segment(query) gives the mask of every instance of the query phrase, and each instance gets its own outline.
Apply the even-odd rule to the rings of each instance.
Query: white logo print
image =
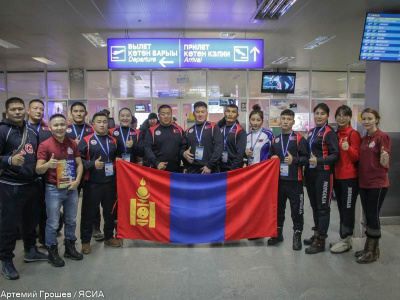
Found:
[[[161,135],[161,131],[157,130],[156,132],[155,130],[155,134],[158,136]]]

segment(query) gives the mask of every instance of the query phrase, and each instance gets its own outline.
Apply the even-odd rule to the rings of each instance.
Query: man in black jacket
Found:
[[[19,278],[18,272],[13,265],[14,251],[16,245],[17,231],[18,226],[22,223],[22,234],[25,251],[24,261],[28,262],[39,261],[47,261],[47,255],[38,251],[35,245],[36,241],[35,229],[38,224],[40,216],[40,197],[41,187],[39,183],[35,181],[38,177],[35,172],[36,160],[36,152],[38,145],[38,136],[36,132],[28,127],[24,120],[25,112],[25,108],[23,100],[19,98],[11,98],[6,101],[6,110],[8,119],[3,120],[0,124],[0,167],[1,171],[0,180],[0,259],[2,263],[2,273],[6,279],[14,280]],[[26,138],[23,144],[24,133]]]
[[[219,127],[215,123],[207,121],[208,112],[207,111],[207,103],[200,101],[194,104],[194,112],[193,112],[196,122],[192,127],[186,130],[183,140],[183,149],[181,150],[182,154],[186,161],[185,166],[187,173],[196,174],[209,174],[218,172],[218,163],[222,155],[223,147],[223,138]]]

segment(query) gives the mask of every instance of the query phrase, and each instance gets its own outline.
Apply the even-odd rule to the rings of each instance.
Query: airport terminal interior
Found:
[[[71,122],[70,106],[78,101],[88,106],[86,121],[90,123],[94,114],[107,108],[118,125],[118,113],[121,108],[129,107],[140,125],[163,104],[170,105],[177,124],[185,130],[194,125],[193,106],[198,100],[208,103],[209,121],[217,122],[223,118],[225,106],[233,103],[239,107],[239,122],[246,131],[250,131],[249,116],[254,104],[259,104],[264,114],[263,127],[269,129],[276,135],[280,135],[279,116],[283,109],[289,108],[296,112],[294,130],[305,136],[314,127],[313,108],[321,102],[330,108],[329,125],[337,126],[334,113],[339,106],[348,105],[354,112],[350,123],[362,136],[366,134],[361,123],[361,111],[367,107],[377,108],[382,115],[381,129],[391,135],[393,156],[400,152],[400,122],[398,116],[400,108],[400,48],[396,49],[398,62],[363,58],[364,29],[367,13],[400,14],[400,0],[102,0],[0,0],[0,111],[2,119],[6,118],[5,101],[13,96],[23,99],[26,107],[31,99],[41,99],[45,104],[44,121],[48,122],[52,114],[61,113]],[[22,241],[17,242],[14,263],[20,274],[20,280],[9,281],[0,275],[0,298],[11,292],[35,292],[36,299],[45,299],[45,293],[71,292],[73,297],[122,299],[400,299],[400,237],[399,164],[392,161],[389,173],[389,191],[381,212],[382,234],[380,259],[372,264],[360,265],[355,262],[354,252],[363,248],[365,239],[362,209],[358,198],[353,249],[344,254],[331,254],[328,248],[322,253],[310,255],[292,249],[292,223],[287,203],[283,244],[268,247],[266,239],[200,244],[178,244],[124,239],[122,249],[107,248],[92,239],[92,253],[80,261],[67,260],[64,268],[55,268],[46,262],[23,263],[24,251]],[[135,39],[144,45],[167,39],[181,43],[205,39],[204,44],[221,43],[221,48],[213,53],[222,57],[208,60],[195,59],[204,49],[198,49],[188,58],[174,57],[176,50],[157,50],[154,64],[146,64],[148,58],[120,65],[121,56],[109,46],[118,39]],[[264,76],[294,74],[292,91],[278,93],[267,89]],[[332,201],[327,244],[339,241],[339,215],[336,202]],[[312,211],[305,193],[305,219],[303,239],[312,235]],[[224,64],[224,42],[239,48],[232,63]],[[236,46],[247,41],[262,40],[261,49],[251,46]],[[77,233],[77,249],[81,247],[79,230],[80,210],[79,206]],[[128,53],[148,52],[145,45]],[[63,254],[63,233],[57,238]],[[285,84],[271,80],[271,86]]]

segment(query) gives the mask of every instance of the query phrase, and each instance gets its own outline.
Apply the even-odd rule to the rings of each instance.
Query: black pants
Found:
[[[99,206],[97,209],[95,218],[94,223],[94,229],[100,230],[101,217],[100,210],[100,203]],[[83,178],[79,186],[78,187],[78,197],[79,197],[81,192],[83,188],[84,179],[83,181]]]
[[[358,178],[352,178],[350,179],[344,179],[340,180],[336,179],[334,181],[334,190],[336,195],[340,219],[340,236],[342,240],[348,237],[353,235],[355,219],[355,209],[357,197],[359,191],[359,187]]]
[[[313,212],[314,225],[314,230],[319,232],[320,235],[326,235],[328,231],[330,220],[330,207],[332,190],[333,182],[333,174],[330,173],[330,171],[321,171],[313,170],[306,173],[306,185],[308,194]]]
[[[389,188],[378,188],[368,189],[360,188],[360,194],[362,206],[366,217],[366,235],[373,238],[381,238],[381,230],[380,225],[379,214],[387,192]]]
[[[103,230],[104,230],[105,239],[109,239],[113,238],[115,225],[114,223],[115,219],[115,215],[112,211],[116,199],[115,182],[105,183],[95,183],[85,182],[83,189],[83,197],[81,213],[81,237],[82,243],[89,243],[92,237],[92,233],[97,211],[101,203],[103,210],[104,226]]]
[[[293,230],[298,230],[302,231],[304,223],[303,213],[304,197],[303,186],[302,182],[297,181],[279,180],[278,193],[278,227],[283,228],[285,217],[286,203],[288,198],[290,203],[291,211],[291,216],[293,223]]]
[[[17,235],[18,233],[17,229],[22,223],[22,236],[25,250],[28,250],[36,244],[36,227],[39,222],[41,211],[40,200],[40,190],[42,187],[39,183],[35,184],[19,185],[12,185],[0,183],[0,260],[12,259],[14,256],[13,252],[15,248]]]

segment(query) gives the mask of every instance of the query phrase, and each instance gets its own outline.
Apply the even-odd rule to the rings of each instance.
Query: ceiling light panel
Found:
[[[56,63],[44,57],[33,57],[31,58],[42,63],[49,65],[56,65]]]
[[[287,62],[295,58],[293,57],[282,57],[272,62],[272,64],[282,64]]]
[[[303,49],[310,50],[314,49],[325,43],[334,38],[336,37],[334,36],[319,36],[321,37],[317,37],[316,39],[309,43],[303,46]]]
[[[236,33],[222,32],[221,33],[219,37],[222,39],[234,39],[236,35]]]
[[[82,33],[83,36],[91,43],[97,48],[99,48],[106,47],[107,45],[106,41],[101,37],[99,33]]]
[[[279,19],[296,1],[297,0],[263,0],[259,5],[253,15],[251,19],[251,22],[256,23],[254,22],[259,22],[263,20]]]
[[[20,47],[16,45],[1,39],[0,40],[0,46],[1,46],[8,49],[15,49],[20,48]]]

